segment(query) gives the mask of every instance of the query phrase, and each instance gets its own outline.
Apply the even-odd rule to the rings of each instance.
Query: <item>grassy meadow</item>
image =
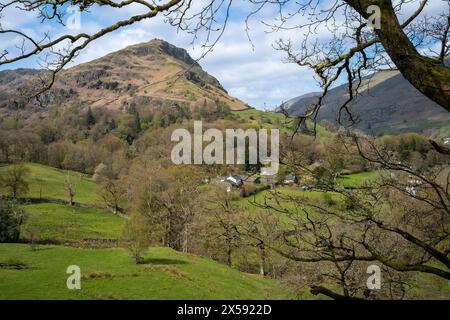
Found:
[[[244,273],[210,259],[178,252],[168,248],[150,248],[146,253],[144,263],[137,265],[132,261],[130,253],[121,248],[96,248],[78,247],[78,241],[88,238],[101,239],[118,239],[126,218],[115,215],[106,209],[72,206],[54,203],[24,204],[27,215],[26,223],[22,227],[22,244],[0,243],[0,299],[246,299],[292,299],[292,293],[276,281],[256,275]],[[28,197],[67,200],[64,189],[65,171],[31,163],[26,165],[30,170],[30,191]],[[97,196],[97,186],[94,180],[84,175],[79,182],[75,201],[87,205],[103,205]],[[79,265],[82,273],[82,290],[68,290],[66,286],[67,270],[68,265]],[[30,230],[35,234],[37,241],[60,243],[65,245],[38,245],[35,251],[26,243],[30,236]]]
[[[129,252],[117,246],[115,242],[102,247],[83,244],[83,240],[97,239],[118,240],[126,218],[112,214],[109,210],[99,208],[103,205],[97,196],[97,185],[91,177],[83,176],[80,181],[75,201],[92,207],[71,206],[57,203],[24,204],[27,215],[26,223],[22,227],[21,244],[0,243],[0,299],[273,299],[323,299],[325,296],[314,296],[306,289],[298,291],[291,286],[256,274],[244,273],[208,258],[178,252],[168,248],[153,247],[147,250],[144,256],[144,263],[138,265],[133,262]],[[294,197],[300,206],[303,197],[323,202],[332,200],[337,211],[340,207],[340,196],[311,190],[307,191],[286,187],[262,191],[253,196],[239,199],[235,203],[239,209],[251,213],[260,210],[253,204],[266,202],[275,204],[275,194],[280,201],[278,205],[293,210],[294,204],[290,201],[283,201],[283,197]],[[64,190],[64,182],[67,172],[36,164],[26,164],[31,172],[29,197],[38,197],[42,191],[42,198],[67,200]],[[421,274],[410,289],[409,296],[419,298],[425,296],[445,299],[450,293],[445,281]],[[364,172],[340,177],[336,181],[344,187],[362,186],[366,181],[377,178],[378,172]],[[68,290],[66,286],[67,275],[66,270],[69,265],[80,265],[82,275],[81,290]],[[34,250],[28,243],[31,229],[39,242],[52,244],[41,244]],[[246,259],[258,261],[258,255],[249,254]],[[235,263],[240,263],[238,258]]]
[[[95,208],[83,208],[50,203],[42,203],[24,206],[28,214],[28,218],[24,227],[26,237],[28,228],[36,230],[39,240],[43,241],[50,240],[62,241],[79,240],[86,238],[96,238],[117,239],[119,236],[124,223],[124,218],[118,216],[113,214],[109,211]]]
[[[0,244],[0,263],[19,263],[25,267],[19,270],[4,268],[0,268],[0,299],[283,299],[290,298],[289,293],[279,287],[275,281],[263,278],[257,275],[246,274],[209,259],[177,252],[168,248],[150,248],[146,254],[144,263],[139,265],[133,264],[127,251],[119,248],[103,249],[86,249],[57,246],[42,246],[38,251],[31,251],[27,244]],[[66,286],[66,270],[69,265],[79,265],[82,275],[81,290],[68,290]]]
[[[68,201],[70,200],[64,187],[64,182],[68,174],[76,183],[76,195],[74,200],[77,202],[87,204],[101,204],[100,199],[97,194],[98,186],[92,178],[76,172],[66,170],[62,170],[34,163],[27,163],[26,166],[30,171],[29,182],[29,190],[28,197],[37,198],[56,199]],[[0,175],[2,171],[7,167],[0,167]]]

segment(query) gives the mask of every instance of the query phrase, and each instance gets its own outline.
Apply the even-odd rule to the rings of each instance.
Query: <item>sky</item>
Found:
[[[276,22],[278,18],[277,11],[272,7],[264,9],[251,19],[249,25],[250,43],[246,31],[245,18],[252,9],[246,0],[234,0],[227,25],[224,33],[212,51],[199,61],[204,70],[216,77],[230,94],[259,109],[271,109],[292,98],[311,92],[321,90],[311,70],[287,62],[285,53],[273,49],[277,39],[290,39],[298,44],[302,39],[302,34],[296,30],[288,30],[271,33],[269,28],[261,22]],[[112,33],[91,43],[75,60],[71,65],[89,61],[130,45],[149,41],[155,38],[162,39],[187,50],[195,60],[202,56],[202,39],[197,40],[192,46],[192,35],[186,32],[178,31],[167,23],[162,16],[140,22]],[[81,32],[76,29],[69,29],[56,23],[42,23],[33,15],[20,10],[11,9],[6,11],[0,21],[4,29],[15,28],[37,37],[47,33],[53,37],[67,32],[74,33]],[[135,5],[122,9],[91,8],[89,13],[80,15],[80,27],[83,32],[92,33],[117,21],[142,12],[142,6]],[[2,67],[0,69],[8,69],[20,67],[40,67],[34,58]],[[9,36],[0,38],[0,49],[8,48],[11,52],[18,38]],[[323,41],[327,41],[331,31],[320,28],[315,36]],[[69,9],[64,22],[74,21],[74,12]],[[442,0],[432,0],[431,9],[442,5]],[[306,20],[299,15],[291,24],[300,24]],[[223,10],[218,16],[219,20],[225,16]],[[203,0],[195,3],[200,6]]]

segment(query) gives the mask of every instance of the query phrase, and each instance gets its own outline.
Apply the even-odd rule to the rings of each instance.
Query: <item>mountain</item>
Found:
[[[450,113],[423,95],[415,88],[397,71],[381,71],[363,79],[360,89],[360,94],[350,105],[351,112],[358,117],[359,121],[356,127],[365,131],[378,134],[395,133],[410,131],[422,131],[433,127],[450,126]],[[335,124],[339,108],[348,98],[348,85],[344,84],[330,90],[319,112],[318,120],[326,120]],[[294,98],[286,102],[284,106],[289,113],[295,115],[300,115],[311,105],[315,103],[320,93],[314,92]]]
[[[166,104],[183,104],[191,108],[207,104],[212,106],[220,104],[227,106],[232,110],[240,110],[248,108],[245,103],[228,95],[218,80],[203,70],[197,61],[191,58],[185,49],[179,48],[162,40],[156,39],[149,42],[130,46],[95,60],[66,69],[59,73],[52,89],[43,95],[43,100],[46,105],[67,106],[79,106],[104,107],[115,110],[120,110],[130,105],[141,106],[158,106]],[[36,78],[45,74],[44,70],[26,69],[0,71],[0,108],[12,110],[17,109],[25,109],[28,105],[24,97],[23,91],[29,90],[29,83],[33,83]]]

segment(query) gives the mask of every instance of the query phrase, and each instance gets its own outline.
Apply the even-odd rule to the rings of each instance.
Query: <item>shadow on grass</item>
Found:
[[[0,269],[20,270],[24,269],[28,269],[30,268],[28,264],[20,261],[12,260],[8,260],[10,261],[2,262],[0,260]]]
[[[29,251],[32,252],[36,252],[43,251],[52,250],[56,249],[52,246],[44,245],[39,245],[33,249],[29,248]]]
[[[187,264],[187,262],[182,260],[173,259],[157,258],[145,258],[141,264],[160,265],[172,265]]]

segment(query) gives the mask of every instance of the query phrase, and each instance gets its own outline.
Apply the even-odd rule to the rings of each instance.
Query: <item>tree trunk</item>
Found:
[[[231,239],[227,239],[227,264],[228,266],[232,266],[232,248]]]
[[[184,237],[183,252],[187,253],[188,251],[188,236],[189,232],[187,224],[185,227],[184,233]]]
[[[258,246],[260,253],[260,274],[261,276],[265,276],[266,274],[266,252],[264,244],[263,243],[259,245]]]
[[[375,5],[381,8],[381,29],[375,30],[381,43],[391,59],[405,78],[416,88],[426,96],[450,112],[450,69],[437,60],[421,55],[416,49],[402,29],[394,10],[391,0],[345,0],[345,2],[355,9],[360,15],[367,19],[369,16],[366,9],[371,5]]]

